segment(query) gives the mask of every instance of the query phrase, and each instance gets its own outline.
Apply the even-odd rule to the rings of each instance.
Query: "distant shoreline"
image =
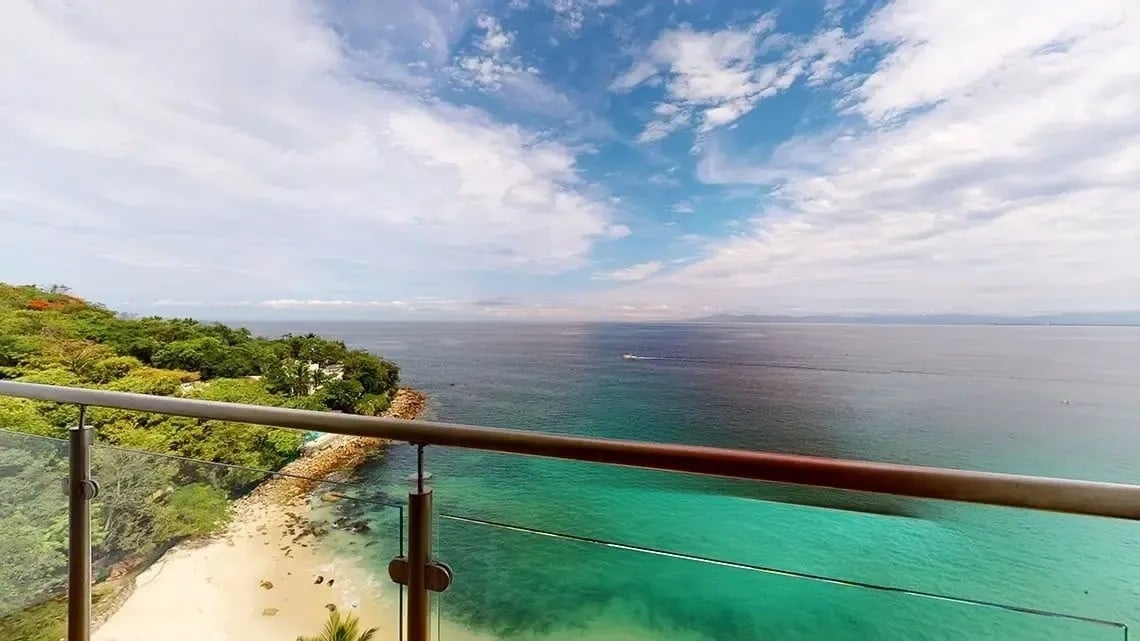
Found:
[[[1017,327],[1033,326],[1076,327],[1140,327],[1140,311],[1135,317],[1117,321],[1107,320],[1089,320],[1085,321],[1061,320],[1051,321],[1011,318],[1007,319],[937,320],[919,318],[908,320],[887,320],[876,318],[844,317],[770,317],[753,320],[705,317],[699,318],[626,319],[616,318],[581,319],[517,318],[489,319],[485,318],[435,319],[414,322],[390,318],[314,317],[272,318],[218,318],[214,320],[262,329],[272,326],[277,328],[267,336],[281,329],[292,330],[300,326],[311,327],[318,325],[408,325],[417,324],[503,326],[627,325],[714,325],[719,324],[810,325],[889,326],[925,326],[940,327],[951,326],[974,327],[1002,326]]]
[[[1028,316],[980,314],[875,314],[855,315],[833,314],[782,315],[752,314],[718,314],[690,320],[695,323],[778,324],[800,324],[823,325],[833,324],[852,325],[971,326],[1063,326],[1086,327],[1127,327],[1140,326],[1140,311],[1122,311],[1118,312],[1045,314]]]
[[[1140,323],[1062,323],[1018,322],[925,322],[883,321],[862,321],[861,320],[825,320],[811,321],[799,320],[795,321],[785,320],[699,320],[662,322],[662,324],[672,323],[706,325],[760,325],[849,326],[872,327],[1087,327],[1110,328],[1129,328],[1140,327]]]

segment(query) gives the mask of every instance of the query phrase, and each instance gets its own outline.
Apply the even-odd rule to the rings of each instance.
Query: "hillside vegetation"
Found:
[[[62,287],[13,286],[0,283],[0,378],[28,382],[371,415],[384,410],[399,381],[398,366],[365,352],[312,335],[266,339],[253,336],[248,330],[188,319],[130,318],[74,296]],[[276,470],[298,455],[304,436],[298,432],[227,422],[91,408],[86,416],[101,446],[95,453],[95,473],[104,489],[93,505],[96,567],[104,570],[125,559],[146,554],[181,538],[208,533],[226,524],[230,501],[264,477],[262,470]],[[0,618],[59,590],[66,565],[66,502],[59,485],[66,472],[66,452],[57,441],[37,437],[65,438],[69,427],[78,421],[78,407],[0,396]],[[115,448],[150,451],[163,456],[138,454]]]

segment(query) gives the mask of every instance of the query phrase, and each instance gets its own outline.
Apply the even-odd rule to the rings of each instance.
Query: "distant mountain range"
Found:
[[[1072,313],[1026,316],[975,315],[967,314],[897,314],[875,315],[803,315],[718,314],[695,319],[696,322],[724,323],[808,323],[831,324],[867,324],[896,325],[903,324],[926,325],[1059,325],[1082,326],[1140,326],[1140,311],[1124,311],[1126,312]]]

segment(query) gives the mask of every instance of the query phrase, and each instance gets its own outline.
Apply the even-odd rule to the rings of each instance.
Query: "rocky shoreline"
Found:
[[[370,456],[389,444],[388,440],[355,436],[329,435],[328,439],[322,438],[319,446],[309,449],[300,457],[285,466],[272,477],[261,483],[249,494],[238,501],[235,507],[239,508],[246,504],[268,502],[280,505],[289,505],[311,493],[315,486],[334,473],[350,471],[360,465]],[[396,393],[389,408],[380,416],[414,421],[426,407],[426,397],[422,392],[402,387]]]

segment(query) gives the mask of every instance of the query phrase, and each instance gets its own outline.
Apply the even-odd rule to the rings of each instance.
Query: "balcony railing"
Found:
[[[445,592],[454,578],[452,569],[433,550],[433,541],[442,544],[445,557],[448,541],[462,533],[463,540],[478,541],[482,533],[493,529],[517,537],[545,536],[554,545],[585,546],[591,556],[626,550],[661,559],[663,571],[674,562],[698,562],[708,567],[755,571],[769,578],[795,578],[883,594],[899,593],[961,606],[992,608],[1010,615],[1045,617],[1071,626],[1092,626],[1127,636],[1127,627],[1122,623],[1012,604],[1003,604],[827,577],[663,549],[633,545],[466,516],[433,514],[432,493],[422,464],[425,447],[461,448],[783,484],[1134,520],[1140,520],[1140,486],[704,447],[570,436],[425,421],[410,421],[0,381],[0,396],[10,396],[79,406],[79,418],[69,435],[67,455],[68,546],[67,641],[88,641],[91,633],[92,573],[92,500],[100,488],[92,473],[93,434],[84,417],[90,406],[410,442],[418,450],[418,461],[405,506],[388,506],[399,525],[399,549],[394,549],[388,574],[400,588],[400,637],[416,641],[429,639],[433,592]],[[119,456],[162,457],[140,452],[125,452]],[[433,537],[433,522],[440,531]]]

